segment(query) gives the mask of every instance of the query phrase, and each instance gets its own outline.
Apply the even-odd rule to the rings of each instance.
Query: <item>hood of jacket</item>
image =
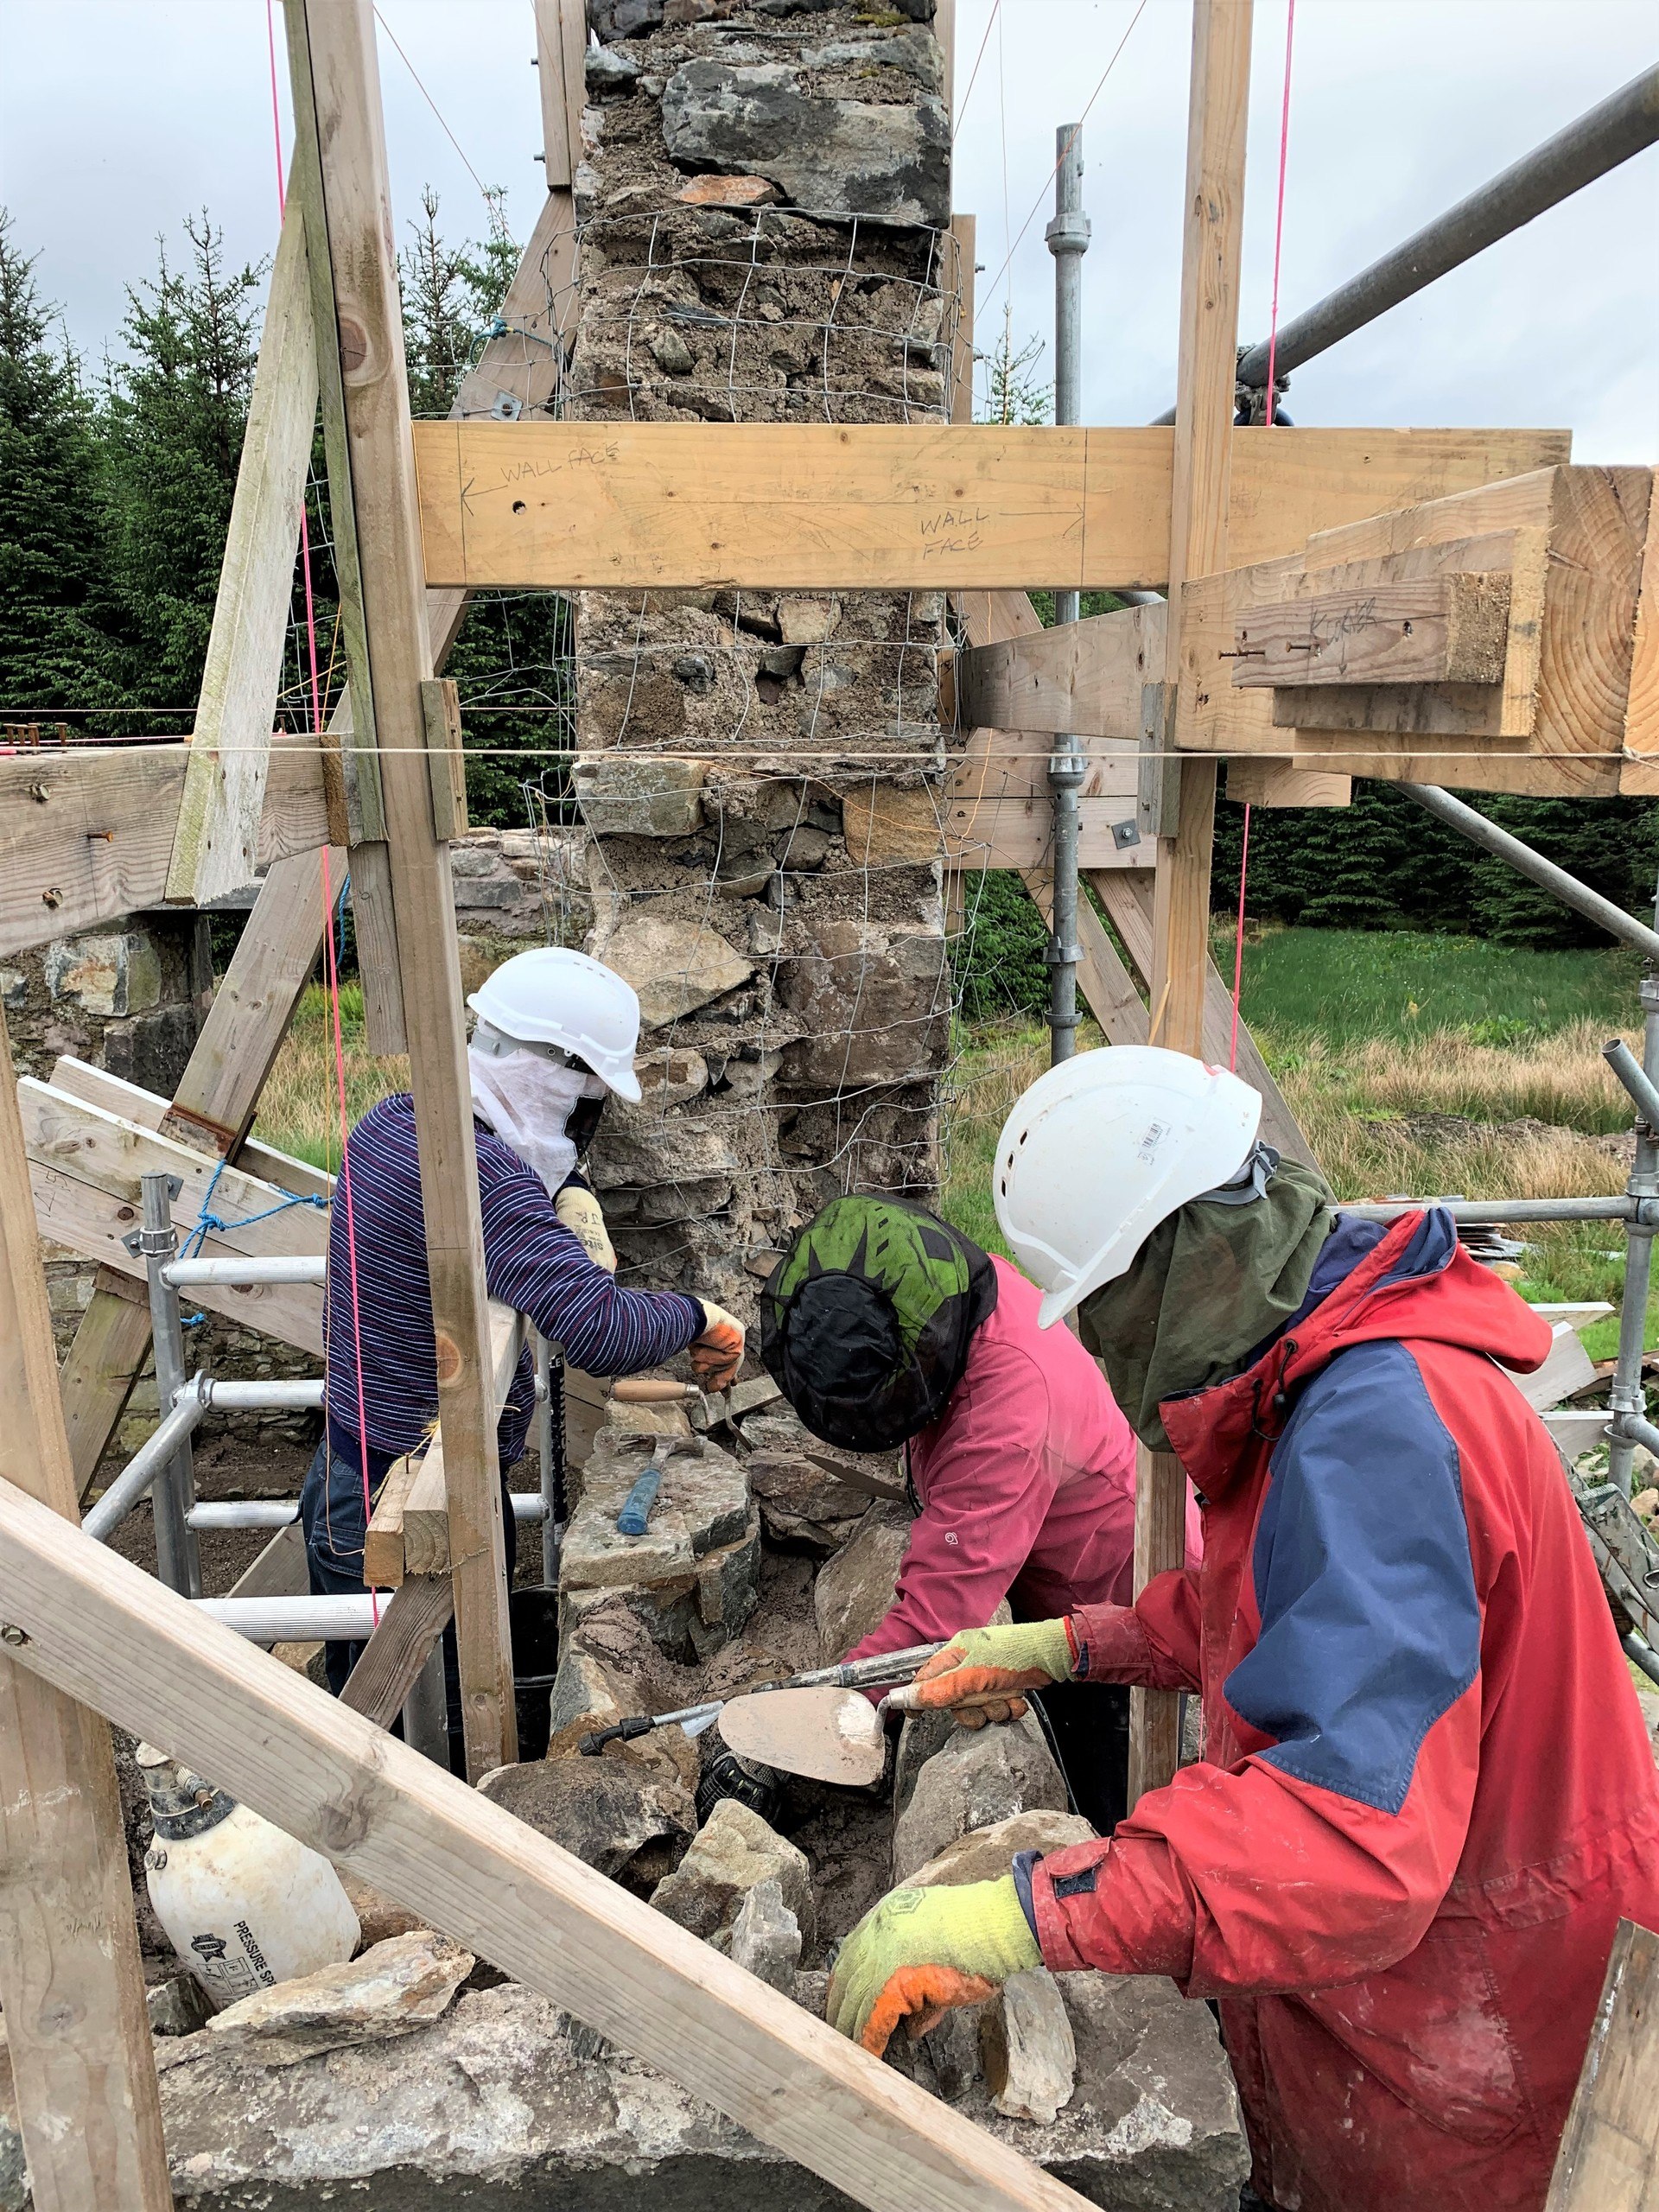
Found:
[[[1161,1403],[1165,1430],[1200,1494],[1220,1497],[1242,1470],[1253,1440],[1269,1448],[1284,1429],[1300,1389],[1348,1346],[1375,1340],[1405,1338],[1449,1344],[1488,1357],[1517,1373],[1541,1367],[1551,1350],[1552,1328],[1505,1282],[1474,1260],[1459,1243],[1454,1221],[1442,1207],[1402,1216],[1372,1242],[1363,1225],[1341,1215],[1314,1273],[1308,1301],[1239,1375],[1211,1388]]]

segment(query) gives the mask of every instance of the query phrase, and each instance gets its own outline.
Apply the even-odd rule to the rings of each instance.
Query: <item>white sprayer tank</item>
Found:
[[[136,1759],[149,1796],[156,1834],[144,1859],[150,1900],[174,1948],[218,2010],[264,1987],[350,1959],[360,1937],[359,1922],[336,1872],[327,1859],[147,1744],[139,1745]]]

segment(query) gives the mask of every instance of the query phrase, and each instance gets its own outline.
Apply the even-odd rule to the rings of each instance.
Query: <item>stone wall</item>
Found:
[[[936,1088],[949,1033],[944,921],[931,810],[944,759],[937,706],[942,596],[719,590],[582,596],[579,607],[576,790],[591,831],[592,951],[628,976],[643,995],[646,1102],[631,1112],[609,1108],[591,1163],[626,1273],[649,1284],[706,1290],[747,1315],[770,1255],[824,1199],[845,1189],[934,1190]],[[912,422],[944,420],[950,306],[941,288],[941,233],[949,219],[949,132],[930,0],[881,16],[781,0],[620,0],[589,10],[602,45],[591,48],[576,209],[582,232],[580,315],[563,412],[591,421]],[[898,791],[909,792],[925,832],[898,851],[871,846],[870,822]]]
[[[20,1073],[47,1078],[57,1057],[70,1053],[148,1089],[170,1096],[181,1076],[212,995],[213,972],[207,917],[193,910],[123,916],[103,929],[8,956],[0,967],[0,989],[14,1059]]]

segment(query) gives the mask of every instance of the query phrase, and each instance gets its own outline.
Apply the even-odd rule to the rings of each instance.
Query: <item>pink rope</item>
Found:
[[[1276,202],[1265,421],[1271,427],[1274,419],[1276,353],[1289,129],[1295,0],[1287,0],[1287,24]],[[1239,1033],[1251,806],[1248,802],[1244,806],[1237,905],[1230,1059],[1230,1070],[1236,1070]]]

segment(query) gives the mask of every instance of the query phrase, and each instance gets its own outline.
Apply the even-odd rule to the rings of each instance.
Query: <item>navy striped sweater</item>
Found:
[[[437,1413],[435,1359],[413,1100],[406,1092],[380,1101],[351,1130],[346,1154],[354,1230],[366,1438],[372,1459],[384,1463],[416,1446]],[[578,1239],[560,1222],[543,1183],[511,1148],[481,1123],[475,1123],[486,1280],[490,1294],[523,1312],[577,1369],[601,1376],[623,1375],[658,1364],[687,1345],[705,1326],[701,1306],[687,1295],[626,1289],[589,1259]],[[358,1378],[344,1188],[340,1187],[331,1212],[327,1300],[327,1407],[334,1448],[356,1461],[359,1424]],[[499,1421],[498,1452],[504,1471],[521,1456],[534,1405],[532,1363],[526,1351]]]

